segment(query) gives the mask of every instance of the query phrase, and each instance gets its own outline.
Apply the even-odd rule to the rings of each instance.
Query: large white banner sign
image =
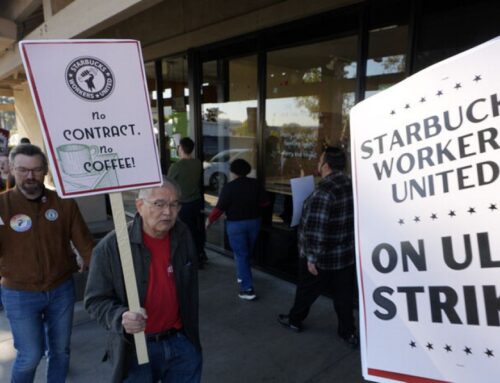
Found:
[[[382,382],[449,382],[492,383],[500,381],[500,136],[500,39],[495,39],[435,65],[360,103],[351,112],[352,156],[355,204],[358,278],[360,290],[360,324],[363,374],[366,379]]]
[[[44,136],[58,193],[63,198],[120,191],[158,185],[161,179],[161,172],[154,133],[147,86],[139,41],[126,40],[55,40],[51,41],[24,41],[20,43],[20,49]]]

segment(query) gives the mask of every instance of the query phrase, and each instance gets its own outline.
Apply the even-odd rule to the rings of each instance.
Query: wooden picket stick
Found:
[[[138,313],[142,311],[139,298],[130,244],[125,216],[122,193],[120,192],[109,193],[112,211],[119,251],[124,277],[126,292],[130,311]],[[134,340],[136,348],[138,363],[144,364],[149,362],[146,341],[144,332],[134,334]]]

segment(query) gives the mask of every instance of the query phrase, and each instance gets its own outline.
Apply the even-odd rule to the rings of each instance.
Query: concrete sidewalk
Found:
[[[270,382],[291,383],[357,383],[365,382],[361,377],[360,356],[358,350],[352,350],[336,337],[335,316],[331,301],[322,297],[314,305],[305,323],[306,330],[298,335],[278,325],[276,318],[278,313],[287,312],[294,299],[295,285],[254,269],[254,283],[259,299],[253,302],[242,301],[238,298],[234,265],[230,259],[212,253],[207,268],[200,271],[200,330],[202,341],[204,362],[203,383],[237,382],[241,383]],[[70,373],[67,381],[74,383],[108,383],[110,374],[108,364],[101,362],[106,334],[104,330],[88,317],[80,302],[76,305],[72,342],[72,351]],[[0,312],[0,382],[9,382],[10,370],[15,354],[5,312]],[[44,382],[45,361],[41,362],[35,382]]]

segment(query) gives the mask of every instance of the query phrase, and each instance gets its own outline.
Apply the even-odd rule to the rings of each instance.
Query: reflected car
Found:
[[[228,182],[230,178],[230,163],[237,159],[243,159],[253,166],[253,152],[249,149],[228,149],[218,153],[208,161],[204,161],[203,165],[204,173],[204,186],[205,186],[211,189],[218,190]],[[249,177],[255,177],[255,171],[253,167]]]

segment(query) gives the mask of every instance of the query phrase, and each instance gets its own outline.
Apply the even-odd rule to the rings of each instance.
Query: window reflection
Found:
[[[167,138],[167,148],[171,161],[178,161],[178,156],[176,148],[180,138],[188,136],[194,139],[194,132],[189,129],[189,112],[188,97],[185,91],[188,85],[187,78],[187,58],[183,56],[182,57],[163,59],[161,63],[162,68],[163,86],[163,105],[165,134]]]
[[[356,38],[350,37],[331,41],[272,52],[268,54],[265,142],[265,172],[266,188],[274,202],[273,209],[268,220],[274,225],[289,226],[292,214],[290,179],[316,173],[318,159],[324,145],[336,145],[348,149],[349,138],[348,115],[350,109],[354,104],[354,98],[356,71]]]
[[[370,31],[369,38],[369,45],[366,75],[367,77],[365,98],[369,97],[391,86],[405,78],[406,64],[406,53],[408,26],[391,26],[385,28],[377,29]]]
[[[202,118],[205,200],[208,211],[216,205],[221,188],[231,180],[229,168],[232,161],[239,158],[245,159],[253,167],[249,177],[256,177],[256,163],[257,97],[257,60],[255,55],[236,59],[212,61],[203,63],[202,106]],[[207,231],[207,238],[208,242],[223,248],[227,247],[224,232],[224,220],[219,220]]]

